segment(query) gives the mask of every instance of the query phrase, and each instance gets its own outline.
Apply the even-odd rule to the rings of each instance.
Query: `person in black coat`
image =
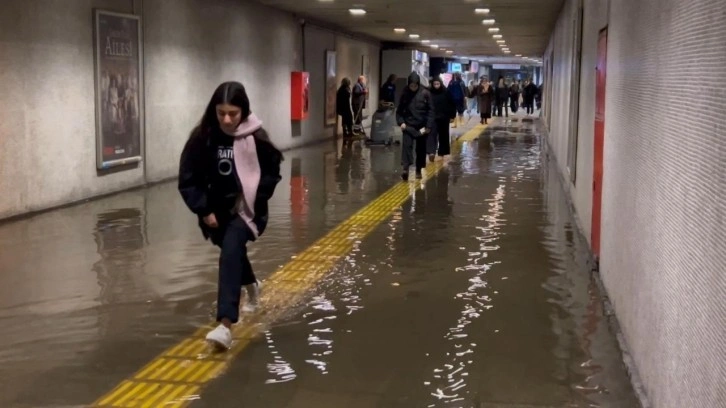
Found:
[[[380,93],[380,102],[389,104],[394,105],[395,103],[396,88],[395,81],[397,80],[397,76],[395,74],[391,74],[388,78],[386,82],[381,86]]]
[[[336,99],[336,107],[337,115],[341,116],[342,120],[343,135],[344,141],[350,141],[353,136],[353,114],[351,104],[351,95],[352,97],[351,83],[350,79],[344,78],[339,89],[338,88]]]
[[[506,85],[504,77],[500,76],[498,82],[497,86],[495,90],[495,109],[496,107],[495,115],[502,118],[503,112],[508,118],[509,111],[508,102],[510,94],[510,89]]]
[[[457,110],[456,104],[451,94],[447,89],[440,77],[435,77],[432,82],[432,86],[430,91],[433,101],[435,116],[435,125],[429,137],[429,144],[427,150],[429,155],[429,159],[433,161],[438,148],[438,156],[443,157],[450,154],[450,121],[456,118]]]
[[[243,85],[237,82],[227,82],[220,85],[212,96],[199,125],[195,127],[183,150],[180,161],[178,188],[186,205],[197,217],[204,237],[221,248],[219,271],[217,307],[217,320],[220,324],[206,336],[207,341],[225,350],[231,346],[232,338],[230,327],[239,320],[239,309],[242,286],[246,289],[248,300],[242,311],[252,312],[258,304],[260,287],[247,256],[246,243],[257,239],[265,230],[268,220],[268,203],[281,179],[280,168],[283,155],[271,142],[259,119],[251,112],[249,100]]]
[[[537,94],[537,87],[530,79],[526,81],[523,92],[523,102],[525,106],[527,115],[533,114],[535,109],[535,98]]]
[[[480,83],[475,92],[478,98],[478,102],[480,113],[480,124],[487,124],[489,119],[492,117],[492,107],[495,97],[495,92],[487,77],[481,77]]]
[[[408,84],[401,97],[400,102],[396,111],[397,121],[403,132],[402,143],[402,162],[403,170],[400,176],[404,181],[408,180],[410,167],[414,162],[413,146],[416,145],[416,158],[415,162],[417,179],[422,179],[422,170],[426,164],[427,136],[435,126],[435,120],[433,100],[429,91],[421,86],[421,78],[418,73],[412,72],[408,78]]]

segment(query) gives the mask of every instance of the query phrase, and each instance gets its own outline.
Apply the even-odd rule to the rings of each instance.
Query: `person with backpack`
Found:
[[[422,169],[426,166],[427,143],[427,137],[435,125],[435,111],[432,97],[429,91],[421,86],[421,78],[418,73],[412,71],[407,80],[408,85],[401,96],[396,112],[397,122],[403,132],[402,143],[402,168],[401,178],[408,182],[410,166],[414,164],[414,144],[415,146],[415,157],[416,179],[422,179]]]

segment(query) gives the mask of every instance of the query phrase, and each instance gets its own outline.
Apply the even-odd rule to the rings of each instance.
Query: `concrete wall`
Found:
[[[591,222],[595,76],[598,31],[609,25],[606,101],[602,240],[600,273],[623,331],[624,338],[650,403],[657,408],[726,407],[726,304],[722,301],[726,290],[726,240],[722,239],[726,214],[726,178],[722,175],[726,160],[726,83],[717,79],[726,76],[726,17],[722,0],[684,2],[677,0],[647,0],[635,2],[626,0],[585,0],[578,131],[577,180],[568,186],[582,228],[589,240]],[[572,44],[568,41],[573,1],[569,1],[549,44],[554,62],[550,142],[562,174],[566,174],[569,99],[567,89]]]
[[[7,0],[2,3],[0,17],[0,122],[0,218],[130,187],[145,182],[142,167],[100,177],[96,173],[95,119],[92,8],[97,7],[131,13],[133,6],[132,1],[97,0],[77,1]]]
[[[221,81],[240,80],[247,87],[253,109],[262,119],[275,143],[284,150],[332,137],[334,128],[324,127],[324,49],[338,49],[339,76],[358,77],[362,55],[370,55],[372,100],[377,100],[379,45],[360,41],[326,30],[307,26],[304,51],[301,26],[293,15],[241,0],[75,0],[70,2],[46,0],[5,0],[0,17],[0,81],[3,85],[0,102],[0,218],[48,208],[176,176],[179,155],[191,128],[198,122],[213,91]],[[95,166],[95,116],[92,12],[94,8],[142,15],[144,31],[144,45],[146,161],[120,172],[98,173]],[[303,69],[303,52],[312,83],[310,119],[302,124],[290,121],[290,72]]]

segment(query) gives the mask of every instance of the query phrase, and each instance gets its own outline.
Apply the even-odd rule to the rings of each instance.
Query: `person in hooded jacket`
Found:
[[[430,91],[433,101],[435,116],[435,124],[428,139],[429,143],[427,150],[431,161],[434,161],[438,149],[438,156],[443,157],[450,154],[450,121],[456,117],[457,111],[456,104],[444,83],[440,77],[435,77],[432,81],[432,86]]]
[[[381,86],[379,100],[380,98],[380,102],[388,103],[394,106],[395,102],[396,88],[395,81],[397,80],[397,76],[394,74],[390,74],[386,82]]]
[[[271,142],[260,121],[250,108],[250,102],[243,85],[238,82],[225,82],[217,88],[207,106],[199,125],[194,128],[181,154],[179,173],[178,189],[186,205],[196,215],[204,237],[220,248],[217,308],[216,318],[220,324],[206,335],[206,340],[223,349],[229,349],[232,342],[231,325],[238,322],[241,291],[244,286],[249,300],[243,307],[243,312],[253,312],[257,306],[260,294],[260,286],[254,274],[247,255],[246,244],[257,239],[265,230],[268,220],[268,202],[281,178],[279,166],[284,156]]]
[[[452,81],[449,84],[447,89],[454,101],[458,115],[454,119],[452,127],[455,128],[459,125],[464,125],[464,112],[466,109],[466,98],[467,90],[465,82],[463,81],[461,73],[454,73]]]
[[[401,96],[398,107],[396,111],[397,121],[403,132],[402,143],[402,163],[403,169],[401,177],[404,181],[408,181],[410,165],[414,164],[413,149],[415,144],[416,152],[416,179],[422,179],[422,169],[426,166],[427,136],[435,126],[435,114],[432,96],[429,91],[421,86],[421,79],[418,73],[412,71],[407,80],[408,85]]]

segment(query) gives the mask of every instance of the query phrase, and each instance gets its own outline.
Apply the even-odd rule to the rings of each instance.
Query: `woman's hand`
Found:
[[[216,217],[213,212],[207,216],[203,218],[204,223],[211,228],[216,228],[218,227],[218,223]]]

